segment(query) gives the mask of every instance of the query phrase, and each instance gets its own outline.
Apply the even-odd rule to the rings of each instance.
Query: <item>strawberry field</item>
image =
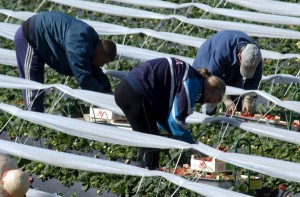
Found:
[[[300,166],[300,145],[297,141],[300,116],[298,112],[300,98],[299,85],[299,65],[300,40],[297,36],[300,31],[300,14],[290,15],[295,22],[286,19],[284,23],[266,22],[276,14],[270,13],[270,18],[265,16],[266,21],[258,20],[253,17],[249,19],[233,15],[233,10],[247,11],[249,15],[260,12],[230,1],[225,2],[197,0],[192,3],[210,6],[207,10],[186,3],[192,2],[188,0],[169,0],[161,2],[170,2],[169,6],[154,6],[160,1],[155,1],[150,5],[141,5],[139,0],[132,4],[125,1],[92,1],[96,4],[84,3],[89,1],[66,1],[18,0],[0,0],[0,7],[0,39],[0,48],[9,51],[0,51],[0,76],[18,77],[17,67],[7,54],[14,54],[14,45],[9,31],[3,28],[8,24],[20,25],[25,16],[43,11],[59,11],[80,19],[94,22],[96,28],[101,38],[111,39],[119,45],[117,60],[105,66],[105,70],[120,71],[128,71],[141,62],[163,54],[174,55],[193,60],[197,52],[196,44],[177,36],[182,35],[197,39],[206,39],[215,33],[217,28],[229,28],[234,23],[236,28],[245,28],[245,32],[249,31],[253,38],[264,52],[263,75],[267,77],[274,75],[275,77],[260,83],[259,90],[278,99],[273,103],[267,98],[256,101],[254,113],[266,119],[263,123],[252,125],[246,123],[258,123],[257,119],[250,121],[255,116],[247,117],[242,114],[236,114],[244,124],[225,122],[237,117],[225,116],[232,119],[196,121],[188,124],[194,138],[205,145],[229,153],[237,152],[247,156],[250,147],[252,156],[271,158]],[[137,166],[138,147],[134,145],[127,145],[99,140],[95,138],[72,135],[72,130],[77,122],[63,130],[59,130],[59,124],[63,125],[68,123],[69,119],[77,121],[89,112],[91,103],[73,96],[67,96],[57,89],[55,85],[45,89],[46,93],[44,104],[47,114],[55,116],[56,126],[31,119],[29,115],[18,116],[19,111],[11,113],[1,107],[0,114],[0,140],[5,139],[10,142],[77,155],[124,164]],[[118,196],[212,196],[191,187],[183,187],[165,178],[158,176],[138,176],[134,174],[110,173],[110,170],[100,172],[88,170],[71,168],[14,155],[18,166],[46,183],[49,179],[56,179],[67,188],[79,182],[82,191],[95,190],[94,196],[112,194]],[[236,180],[232,174],[218,174],[225,182],[231,180],[231,186],[227,188],[239,194],[245,194],[253,196],[277,196],[287,194],[291,196],[300,192],[299,182],[292,175],[300,171],[291,172],[288,165],[280,168],[276,176],[263,170],[251,170],[251,177],[259,177],[262,181],[262,189],[257,190],[250,188],[245,181]],[[166,171],[190,182],[199,182],[200,178],[216,178],[216,174],[206,173],[200,174],[190,170],[183,164],[189,164],[191,153],[189,149],[169,148],[161,154],[160,161],[161,171]],[[12,106],[22,109],[24,104],[22,100],[21,88],[7,88],[3,83],[0,87],[0,103]],[[45,84],[63,84],[75,90],[79,88],[74,79],[60,75],[50,68],[46,68],[45,77]],[[113,90],[121,79],[109,75]],[[275,136],[275,128],[281,128],[280,132],[285,131],[285,139]],[[283,126],[269,123],[275,120],[275,117],[286,123]],[[237,174],[246,174],[248,169],[241,167],[237,167]],[[279,167],[270,163],[265,163],[274,173]],[[105,5],[121,6],[102,10],[97,7]],[[221,11],[228,11],[229,15],[213,13],[217,7]],[[286,80],[276,81],[276,76],[287,76]],[[130,15],[126,15],[127,8],[136,9]],[[283,1],[293,3],[299,7],[298,0]],[[171,8],[172,3],[186,6]],[[264,33],[264,27],[274,28],[272,33],[270,29]],[[254,133],[256,128],[260,129],[261,134]],[[148,11],[138,16],[139,10]],[[249,170],[256,160],[250,161]],[[222,112],[213,115],[224,117]],[[214,26],[213,21],[219,21],[219,25]],[[102,22],[102,26],[96,26],[96,22]],[[289,105],[284,101],[296,101]],[[96,135],[101,130],[92,130]],[[296,128],[291,132],[290,124]],[[194,21],[188,19],[198,19],[203,21]],[[278,30],[287,30],[292,32],[282,32]],[[72,196],[81,196],[74,192]],[[204,153],[199,150],[199,156]],[[161,34],[167,32],[175,34]],[[282,57],[287,53],[289,57]],[[100,95],[98,102],[102,102]],[[198,113],[201,106],[197,106]],[[261,130],[267,131],[264,135]],[[208,157],[210,162],[213,157]],[[227,24],[221,22],[233,22]],[[58,192],[62,196],[66,196]]]

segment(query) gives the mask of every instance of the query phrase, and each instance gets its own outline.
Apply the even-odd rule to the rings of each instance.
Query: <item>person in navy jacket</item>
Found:
[[[236,30],[225,30],[217,33],[208,39],[200,46],[193,64],[194,68],[202,67],[207,68],[209,72],[221,78],[227,85],[240,88],[247,90],[256,90],[262,77],[262,56],[259,48],[252,38],[251,38],[244,32]],[[244,96],[242,110],[247,113],[252,113],[252,108],[251,104],[253,99],[249,96]],[[224,103],[229,113],[235,111],[236,107],[232,100],[229,96],[224,96]],[[245,81],[242,79],[245,78]]]
[[[96,31],[90,26],[84,22],[59,12],[41,12],[31,17],[26,21],[22,25],[16,32],[14,40],[19,72],[20,77],[42,83],[44,83],[44,67],[45,63],[59,73],[68,76],[74,76],[79,85],[82,89],[105,93],[111,93],[111,86],[107,76],[102,72],[101,66],[114,60],[116,55],[116,47],[115,43],[109,40],[100,40]],[[43,94],[37,97],[37,90],[22,90],[23,96],[25,103],[25,108],[29,108],[33,111],[44,112],[43,101]]]
[[[189,143],[195,143],[190,132],[188,130],[185,120],[193,111],[196,103],[211,103],[216,104],[220,102],[224,95],[226,87],[224,82],[218,77],[210,75],[206,69],[196,69],[180,59],[167,57],[163,58],[153,59],[145,62],[132,69],[118,85],[115,91],[115,100],[117,104],[122,110],[126,116],[133,130],[150,134],[159,135],[159,130],[158,126],[169,132],[174,138]],[[141,163],[142,167],[147,167],[152,170],[158,167],[159,153],[152,153]],[[149,149],[146,148],[140,148],[140,157]]]

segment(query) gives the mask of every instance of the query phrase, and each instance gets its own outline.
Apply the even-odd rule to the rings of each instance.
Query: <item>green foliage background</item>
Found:
[[[42,140],[45,147],[55,150],[104,158],[115,161],[130,163],[137,159],[137,147],[127,147],[98,142],[67,135],[59,132],[26,122],[14,117],[5,128],[11,139],[23,144],[29,138],[37,141]],[[80,18],[106,22],[134,28],[145,28],[178,33],[203,38],[209,38],[215,31],[198,27],[183,23],[174,19],[161,21],[157,20],[130,18],[111,16],[64,6],[46,1],[43,5],[41,0],[0,0],[0,8],[18,11],[59,11]],[[17,158],[20,166],[30,173],[38,174],[40,179],[47,180],[54,177],[58,179],[66,186],[70,186],[76,181],[82,182],[82,189],[96,188],[99,195],[108,190],[113,193],[124,196],[133,196],[137,191],[137,186],[142,177],[123,176],[110,174],[96,173],[61,168],[40,163]],[[206,124],[190,125],[190,129],[196,139],[211,146],[222,145],[233,151],[234,143],[242,137],[247,139],[251,142],[252,154],[296,162],[300,162],[300,153],[299,146],[255,135],[230,126],[224,136],[220,137],[221,124]],[[194,58],[197,52],[196,48],[164,41],[141,34],[121,36],[99,36],[103,38],[111,39],[117,43],[154,50],[161,52],[185,56]],[[205,13],[200,9],[193,7],[186,9],[171,10],[158,8],[145,8],[123,4],[106,0],[101,2],[142,9],[164,14],[178,14],[193,18],[213,19],[258,24],[260,23],[244,21],[240,19]],[[157,177],[145,178],[138,196],[170,196],[178,187],[158,177]],[[282,53],[292,53],[299,54],[299,40],[270,38],[253,38],[262,49],[276,51]],[[295,59],[278,61],[266,59],[264,63],[263,74],[270,75],[275,73],[290,74],[296,76],[299,71],[299,60]],[[55,107],[54,111],[59,112],[64,116],[79,117],[89,109],[89,104],[68,98],[62,100]],[[292,99],[293,93],[300,85],[292,85],[287,93],[288,85],[284,84],[270,86],[270,83],[262,83],[260,88],[280,99]],[[278,184],[285,184],[291,192],[300,192],[300,184],[262,175],[264,181],[263,186],[271,191],[277,189]],[[9,89],[0,89],[0,102],[11,104],[23,108],[21,91]],[[49,84],[62,83],[67,81],[67,85],[73,88],[79,88],[73,78],[66,79],[56,72],[48,68],[45,74],[45,83]],[[107,66],[108,69],[129,70],[140,63],[141,61],[121,58]],[[17,68],[0,64],[0,74],[18,77]],[[0,37],[0,48],[14,49],[13,41]],[[289,112],[278,108],[271,110],[271,115],[279,115],[283,119],[288,118]],[[176,196],[200,196],[195,193],[182,188],[177,191]],[[10,23],[21,24],[22,21],[0,14],[0,21],[5,21]],[[261,24],[270,26],[299,31],[300,27],[291,25],[277,25]],[[0,111],[0,125],[4,126],[9,119],[10,115]],[[55,97],[53,94],[47,94],[45,101],[45,107],[49,109]],[[224,8],[248,10],[234,4],[226,3],[219,6]],[[204,3],[213,7],[219,2],[215,1],[205,1],[199,0],[194,2]],[[169,161],[166,155],[162,154],[160,163],[163,167]],[[190,2],[190,0],[168,0],[169,2],[182,3]],[[113,89],[119,81],[110,77]],[[266,112],[266,108],[259,106],[255,109],[259,112]],[[178,154],[179,150],[170,150],[170,154],[174,156]],[[248,191],[234,186],[232,189],[242,192]],[[295,0],[288,0],[288,2],[299,2]],[[298,95],[295,99],[299,101],[300,97]],[[161,181],[158,188],[157,181]],[[245,149],[245,144],[240,147]]]

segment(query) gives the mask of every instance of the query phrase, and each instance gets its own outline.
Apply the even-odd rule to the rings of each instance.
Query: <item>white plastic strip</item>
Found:
[[[163,53],[140,48],[123,45],[117,44],[117,51],[118,55],[124,56],[124,57],[137,59],[142,60],[147,60],[164,57],[176,57],[190,64],[191,65],[193,64],[194,60],[195,59],[187,57],[171,54]]]
[[[82,20],[92,26],[99,34],[104,35],[124,35],[136,33],[143,33],[150,36],[157,38],[190,46],[196,47],[200,47],[201,45],[206,39],[199,38],[195,37],[172,33],[170,32],[159,32],[151,30],[152,29],[136,28],[132,29],[118,25],[117,25],[95,21],[87,20]],[[4,28],[0,28],[0,34],[4,37],[9,39],[13,39],[15,33],[19,25],[12,24],[8,23],[1,23],[0,21],[0,26]],[[288,59],[296,57],[300,59],[300,54],[284,54],[284,55],[280,53],[262,49],[262,54],[263,58],[276,59]],[[16,18],[20,20],[24,20],[37,13],[29,12],[23,12],[17,11],[19,12],[8,10],[0,9],[0,13]]]
[[[6,9],[0,9],[0,13],[8,16],[9,17],[16,18],[20,20],[24,20],[23,21],[36,14],[37,13],[25,11],[14,11]]]
[[[238,5],[255,10],[268,13],[283,15],[292,16],[300,16],[300,11],[299,13],[300,8],[300,4],[294,3],[285,2],[274,0],[262,0],[264,1],[258,0],[225,0],[228,2]]]
[[[230,17],[237,18],[249,21],[253,21],[261,23],[279,24],[286,25],[300,25],[300,18],[287,16],[283,16],[271,14],[260,13],[241,10],[230,9],[222,8],[216,8],[200,3],[188,3],[178,4],[170,2],[157,0],[146,1],[144,0],[110,0],[112,1],[134,5],[153,8],[163,8],[174,9],[174,10],[183,8],[196,7],[206,12]],[[299,5],[293,4],[294,5],[298,6]],[[274,2],[272,2],[273,6]]]
[[[256,123],[242,122],[230,117],[213,117],[200,113],[193,113],[192,115],[187,118],[186,122],[192,124],[202,123],[215,122],[224,122],[228,123],[233,126],[241,129],[258,135],[268,137],[279,140],[295,144],[300,145],[300,133],[298,132],[285,129],[278,128]]]
[[[160,176],[177,185],[193,191],[203,195],[213,197],[217,197],[221,195],[225,197],[246,197],[249,195],[246,195],[217,187],[205,184],[192,182],[179,176],[169,173],[160,171],[152,170],[147,170],[147,169],[112,161],[98,159],[89,157],[61,152],[45,149],[35,147],[6,141],[0,139],[0,150],[4,151],[11,155],[13,155],[31,160],[45,163],[51,165],[66,168],[82,170],[86,171],[106,173],[124,175],[153,177]]]
[[[65,85],[61,84],[51,84],[45,85],[35,82],[34,83],[34,87],[32,81],[15,77],[3,75],[0,75],[0,87],[8,88],[25,89],[23,88],[30,89],[47,89],[53,87],[73,97],[77,98],[86,102],[97,106],[106,108],[119,114],[124,114],[115,103],[112,95],[104,94],[86,90],[77,89],[73,89]],[[248,94],[260,96],[272,102],[277,105],[286,109],[291,110],[297,113],[300,113],[300,102],[284,101],[281,100],[263,91],[257,90],[245,90],[229,86],[226,86],[226,95],[244,95]]]
[[[288,74],[277,74],[273,75],[263,76],[261,81],[263,82],[267,82],[282,83],[287,83],[287,84],[291,83],[295,83],[300,84],[300,77],[293,76]]]
[[[230,153],[226,153],[200,143],[198,144],[190,144],[180,141],[171,139],[164,137],[141,133],[113,127],[109,127],[110,131],[106,131],[104,125],[100,125],[66,117],[50,115],[36,112],[24,111],[11,105],[1,104],[1,108],[8,112],[25,119],[56,130],[61,131],[71,132],[75,135],[89,139],[93,132],[95,136],[93,140],[99,140],[103,142],[102,140],[110,139],[110,143],[114,141],[117,144],[122,144],[126,141],[133,146],[139,146],[139,145],[158,148],[167,148],[188,149],[193,148],[212,157],[214,157],[226,162],[255,171],[272,176],[289,180],[300,182],[300,172],[299,170],[300,164],[268,158],[255,156]],[[51,159],[52,165],[77,169],[87,168],[84,170],[90,170],[89,166],[93,164],[92,172],[97,168],[94,168],[96,163],[91,161],[90,165],[86,165],[86,162],[82,161],[77,167],[71,166],[73,160],[77,162],[81,160],[79,156],[70,154],[64,161],[68,161],[68,166],[60,166],[61,161],[57,161],[58,157],[52,161]],[[108,168],[106,173],[112,173],[123,174],[120,172],[118,173],[109,168],[115,168],[120,165],[117,161],[112,163],[107,163],[103,167]],[[23,153],[18,156],[33,160],[40,160],[42,157],[34,157],[28,158],[27,155],[37,151],[31,151],[22,149]],[[19,151],[17,147],[12,149],[1,142],[0,145],[0,150],[8,151]],[[124,174],[137,175],[135,169],[130,170],[121,168],[125,170]],[[106,136],[99,139],[97,135]],[[49,156],[48,154],[47,160],[54,156]],[[42,160],[42,162],[48,163],[48,161]],[[273,167],[269,168],[270,164]],[[45,152],[43,156],[47,155]],[[146,141],[142,139],[147,139]],[[289,168],[284,168],[285,166]],[[106,162],[110,161],[102,161]]]
[[[184,142],[178,141],[168,138],[164,138],[159,136],[148,134],[141,135],[141,133],[136,131],[121,129],[123,128],[116,128],[109,125],[97,124],[90,122],[74,119],[66,117],[28,111],[24,111],[14,106],[1,103],[0,106],[1,109],[13,115],[28,121],[71,135],[97,141],[110,143],[122,145],[142,147],[148,147],[166,149],[172,148],[183,149],[188,149],[189,145]]]
[[[192,3],[179,4],[175,3],[166,1],[154,0],[149,1],[143,0],[110,0],[116,2],[129,4],[146,7],[155,8],[175,9],[186,8],[192,6],[189,4],[194,4]]]
[[[186,61],[191,65],[195,59],[191,58],[158,52],[146,49],[142,49],[140,48],[123,45],[118,45],[118,49],[117,51],[119,55],[130,58],[134,58],[142,60],[148,60],[153,58],[162,57],[168,57],[175,56],[181,59]],[[177,34],[166,32],[158,32],[147,29],[143,29],[142,32],[147,33],[151,33],[149,35],[157,38],[179,43],[195,47],[200,47],[201,45],[206,39],[196,38],[194,37]],[[15,33],[20,26],[21,25],[17,25],[8,23],[0,23],[0,36],[13,40]],[[276,52],[265,50],[261,50],[263,58],[274,59],[281,59],[300,58],[300,54],[283,54]],[[91,25],[101,34],[102,30],[105,29],[106,23],[97,22],[93,21],[90,21],[84,20]],[[10,61],[4,60],[8,58],[13,59],[13,58],[10,54],[7,58],[5,53],[9,53],[4,51],[2,55],[0,52],[0,63],[2,62],[7,65],[15,65],[17,64]],[[131,31],[126,28],[121,26],[113,25],[108,25],[109,29],[112,34],[119,34],[120,30],[124,29]],[[141,33],[139,31],[134,33]],[[125,34],[127,32],[122,32]]]
[[[109,109],[119,114],[123,114],[114,102],[113,95],[104,94],[96,92],[85,90],[73,89],[65,85],[61,84],[51,84],[45,85],[35,82],[33,83],[37,86],[32,86],[32,81],[4,75],[0,75],[0,87],[10,88],[24,89],[26,85],[28,89],[47,89],[51,87],[54,87],[63,92],[69,95],[87,102],[94,105],[101,107],[107,108],[108,105],[113,108]],[[284,101],[281,100],[263,91],[257,90],[244,90],[240,88],[230,87],[232,86],[226,86],[226,95],[242,95],[251,94],[260,96],[270,101],[279,106],[293,111],[300,114],[300,102]],[[22,83],[22,85],[18,85]],[[105,102],[107,102],[107,106]]]
[[[289,30],[266,26],[242,23],[217,20],[195,19],[191,19],[184,16],[176,15],[164,15],[142,10],[107,4],[87,1],[77,0],[63,0],[65,1],[57,0],[49,0],[49,1],[64,5],[83,9],[103,13],[109,15],[129,17],[144,18],[165,20],[170,19],[176,19],[185,23],[191,24],[197,26],[214,30],[218,31],[228,29],[233,29],[240,30],[246,32],[249,36],[266,37],[277,38],[296,39],[300,39],[300,32]]]
[[[117,44],[117,51],[118,55],[128,58],[138,59],[139,60],[144,61],[157,58],[166,57],[177,57],[177,58],[187,62],[188,62],[191,66],[194,60],[193,58],[192,58],[181,56],[164,53],[152,51],[147,49],[142,49],[137,47],[133,47],[124,45]],[[13,66],[17,66],[17,62],[15,52],[16,51],[12,50],[0,48],[0,64]]]
[[[123,26],[107,23],[96,21],[87,20],[81,19],[85,22],[90,25],[101,35],[120,35],[137,34],[142,33],[156,38],[170,41],[186,45],[193,46],[198,48],[206,39],[199,38],[185,35],[168,32],[160,32],[149,29],[141,28],[128,28]],[[14,24],[8,23],[4,23],[0,22],[0,35],[9,39],[13,39],[14,34],[19,26]],[[8,16],[16,18],[23,21],[36,13],[28,12],[12,11],[10,10],[0,9],[0,13],[4,14]]]
[[[177,149],[187,148],[185,144],[175,143],[175,145],[170,145],[175,142],[167,138],[161,141],[161,138],[151,138],[152,136],[146,138],[157,140],[157,143],[152,142],[152,140],[145,142],[138,133],[131,131],[126,132],[122,129],[117,128],[113,131],[110,126],[94,124],[95,123],[84,122],[64,117],[45,114],[37,115],[35,112],[23,111],[16,107],[4,104],[0,104],[0,109],[13,114],[18,117],[40,125],[48,127],[65,133],[70,135],[74,135],[92,140],[125,145],[134,145],[139,147],[168,148],[179,148]],[[300,145],[300,133],[274,127],[253,123],[242,123],[235,119],[227,117],[212,117],[199,113],[195,112],[187,118],[187,123],[192,123],[223,122],[227,122],[233,126],[258,135],[280,140]],[[133,139],[135,142],[131,143]],[[113,108],[112,106],[108,108]]]
[[[271,95],[263,91],[246,91],[242,89],[229,86],[227,86],[226,89],[226,94],[231,95],[239,95],[252,94],[260,96],[270,101],[279,106],[290,109],[291,110],[295,107],[296,107],[300,108],[300,102],[292,101],[282,101]],[[288,84],[291,83],[295,83],[300,84],[300,78],[291,75],[285,74],[275,74],[277,75],[263,76],[262,81],[265,82],[273,81],[275,83],[281,83],[283,82]],[[113,77],[119,78],[121,79],[125,77],[128,72],[126,71],[122,71],[104,70],[105,73],[112,76]],[[279,138],[277,137],[273,137],[277,139]],[[282,141],[284,139],[282,137],[281,139]],[[199,123],[199,119],[198,122],[196,123]],[[286,140],[284,140],[284,141],[288,141]],[[285,135],[280,135],[283,136]]]
[[[15,51],[13,50],[6,49],[0,48],[0,64],[5,65],[13,66],[17,66],[17,63]]]
[[[56,194],[53,194],[41,191],[34,189],[29,189],[27,193],[26,192],[26,197],[62,197]]]
[[[275,75],[263,76],[262,77],[261,82],[265,82],[266,83],[271,81],[275,83],[287,83],[285,84],[295,83],[300,84],[300,77],[292,76],[294,75],[284,74],[273,74]],[[125,77],[128,73],[128,71],[124,71],[110,70],[103,69],[103,72],[113,77],[121,79]]]

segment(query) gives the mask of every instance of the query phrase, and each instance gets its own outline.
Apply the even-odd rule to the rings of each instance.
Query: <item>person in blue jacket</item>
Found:
[[[90,26],[84,22],[59,12],[41,12],[31,17],[26,21],[22,25],[17,31],[15,35],[14,42],[16,53],[19,72],[19,77],[39,82],[44,84],[44,65],[46,64],[61,74],[68,76],[74,76],[76,81],[82,89],[105,93],[111,93],[111,86],[107,76],[103,72],[101,68],[104,64],[108,63],[114,60],[116,56],[116,44],[110,40],[100,40],[96,31]],[[38,90],[22,90],[26,110],[44,112],[43,101],[43,94],[37,96]]]
[[[261,52],[255,41],[242,31],[234,30],[225,30],[217,33],[205,41],[199,48],[193,64],[194,68],[202,67],[207,68],[209,72],[221,78],[227,85],[240,88],[247,90],[256,90],[262,77],[262,57]],[[252,96],[245,96],[242,103],[242,111],[248,113],[252,112]],[[229,96],[224,96],[224,102],[228,112],[235,112],[236,106]]]
[[[190,143],[195,143],[190,132],[188,130],[185,120],[192,113],[196,103],[211,103],[215,104],[220,102],[224,95],[226,87],[224,82],[218,77],[210,75],[207,69],[196,69],[180,59],[167,57],[149,60],[133,68],[122,80],[117,86],[115,92],[115,99],[116,103],[122,110],[126,116],[133,130],[150,134],[159,135],[159,127],[167,131],[176,139]],[[145,159],[141,161],[141,166],[151,169],[158,167],[159,152],[151,152]],[[141,158],[149,149],[147,148],[141,148],[139,153]]]

